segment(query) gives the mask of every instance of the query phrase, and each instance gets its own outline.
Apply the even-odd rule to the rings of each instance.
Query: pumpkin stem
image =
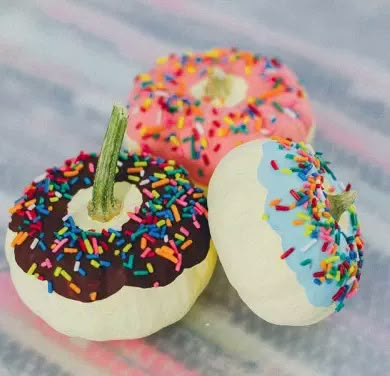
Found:
[[[231,78],[222,70],[219,68],[215,68],[211,70],[205,89],[205,95],[212,99],[218,99],[223,100],[230,95],[232,84]]]
[[[348,191],[335,195],[328,195],[328,199],[330,204],[330,213],[336,221],[340,221],[339,220],[341,216],[355,201],[357,196],[357,192],[355,191]]]
[[[88,205],[88,214],[94,220],[102,222],[107,222],[119,213],[123,204],[114,197],[114,188],[117,165],[120,150],[127,124],[127,112],[125,108],[119,105],[114,104],[107,130],[104,139],[100,155],[98,160],[96,172],[94,180],[92,199]]]

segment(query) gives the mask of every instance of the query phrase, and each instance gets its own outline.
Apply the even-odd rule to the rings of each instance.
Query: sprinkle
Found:
[[[269,204],[270,207],[275,206],[279,204],[281,200],[279,198],[272,200]]]
[[[180,248],[182,249],[180,250],[185,250],[187,248],[192,244],[192,240],[190,239],[188,240],[182,244]]]
[[[149,262],[146,264],[146,267],[149,273],[153,273],[154,271],[153,265]]]
[[[172,212],[174,216],[176,222],[180,222],[181,219],[180,216],[179,212],[176,206],[176,205],[173,204],[171,207]]]
[[[98,268],[100,267],[100,263],[97,261],[93,259],[90,261],[90,263],[93,267]]]
[[[286,258],[293,252],[295,248],[293,247],[290,248],[283,253],[280,257],[281,259],[285,259]]]
[[[80,294],[81,290],[76,284],[72,283],[70,283],[69,286],[76,294]]]
[[[277,205],[276,204],[275,209],[278,211],[289,211],[290,209],[290,207],[289,206]]]
[[[307,245],[300,249],[301,253],[302,251],[303,253],[308,251],[317,241],[317,239],[312,239]]]
[[[271,163],[271,165],[274,170],[278,170],[279,168],[277,162],[275,160],[271,160],[270,165]]]
[[[310,259],[306,259],[300,262],[301,267],[302,266],[305,266],[312,263],[312,260]]]
[[[163,186],[169,183],[169,179],[165,178],[167,179],[163,179],[152,183],[152,188],[156,188],[162,186]]]
[[[27,272],[28,275],[32,275],[35,271],[37,267],[37,263],[33,263],[30,267]]]
[[[48,281],[48,293],[52,293],[53,291],[53,285],[52,281]]]
[[[89,295],[91,301],[95,301],[97,296],[97,293],[95,292],[91,292]]]
[[[68,281],[71,281],[72,279],[72,278],[63,268],[60,273],[62,277]]]

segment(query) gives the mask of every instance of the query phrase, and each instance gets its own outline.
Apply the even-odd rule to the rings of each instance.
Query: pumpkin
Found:
[[[217,48],[209,51],[179,55],[172,54],[158,59],[155,67],[148,72],[140,74],[135,78],[134,86],[129,96],[129,124],[127,132],[127,139],[129,147],[136,150],[145,149],[164,157],[171,156],[186,168],[197,184],[206,187],[215,168],[224,155],[240,143],[273,135],[288,137],[298,141],[310,139],[314,131],[314,123],[311,106],[303,88],[292,71],[278,60],[241,50]]]
[[[192,185],[185,170],[174,161],[143,154],[131,154],[119,151],[127,124],[127,111],[119,106],[114,106],[100,155],[81,153],[76,157],[66,160],[63,166],[49,169],[29,185],[10,211],[12,215],[6,239],[5,249],[13,283],[21,299],[30,309],[58,331],[67,335],[93,340],[126,339],[144,337],[182,318],[191,307],[210,279],[216,262],[216,255],[210,240],[206,201],[202,190]]]
[[[355,204],[356,192],[350,190],[350,184],[346,186],[338,180],[321,153],[315,152],[310,145],[276,137],[267,141],[252,141],[234,149],[224,157],[215,170],[210,183],[208,195],[210,231],[220,259],[228,278],[248,307],[259,316],[268,322],[281,325],[307,325],[315,323],[344,307],[345,301],[357,292],[363,260],[363,242]]]

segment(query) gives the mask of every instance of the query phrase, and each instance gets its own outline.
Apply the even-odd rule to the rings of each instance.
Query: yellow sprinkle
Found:
[[[281,168],[279,171],[284,174],[292,174],[292,173],[291,169],[285,168]]]
[[[177,165],[176,164],[176,161],[174,160],[168,160],[168,165],[173,166]]]
[[[173,145],[178,146],[180,145],[180,143],[176,136],[175,135],[171,135],[169,138],[169,140]]]
[[[136,161],[135,163],[134,161],[134,166],[137,167],[145,167],[147,166],[147,162],[145,161]]]
[[[89,254],[93,254],[94,252],[94,251],[89,240],[87,239],[85,239],[84,242],[86,248]]]
[[[68,281],[71,281],[72,279],[72,278],[66,271],[62,269],[60,273],[62,277]]]
[[[93,267],[98,268],[100,267],[100,263],[97,261],[93,259],[90,261],[90,263]]]
[[[116,236],[116,234],[115,233],[111,233],[111,234],[108,240],[109,243],[112,243]]]
[[[340,260],[340,256],[333,256],[329,257],[323,260],[326,264],[332,263],[336,261]]]
[[[72,283],[70,283],[69,286],[76,294],[80,294],[81,290],[76,284]]]
[[[120,249],[119,251],[118,249],[114,251],[114,255],[116,256],[120,255]]]
[[[136,182],[138,182],[142,179],[140,177],[132,175],[128,175],[128,180]]]
[[[122,251],[126,253],[127,252],[132,248],[132,244],[130,243],[126,244],[123,248]]]
[[[246,75],[250,75],[252,70],[250,66],[245,66],[245,73]]]
[[[335,279],[336,281],[340,281],[340,271],[337,271]]]
[[[166,222],[164,222],[166,221],[162,219],[160,220],[156,223],[157,227],[161,227],[165,225]]]
[[[184,241],[185,237],[183,235],[176,233],[175,233],[174,237],[179,240]]]
[[[164,166],[164,171],[172,171],[174,169],[173,166],[166,166],[165,168]]]
[[[223,119],[226,124],[230,125],[234,125],[234,123],[232,119],[230,118],[232,117],[226,116],[225,115],[224,119]]]
[[[98,252],[99,254],[103,254],[104,252],[103,248],[101,247],[103,246],[98,246]]]
[[[154,205],[156,209],[161,210],[162,209],[162,205],[156,204]]]
[[[193,74],[191,73],[195,73],[196,71],[196,70],[195,66],[191,65],[188,65],[187,68],[187,72]]]
[[[264,220],[268,220],[269,218],[269,216],[268,215],[264,213],[262,216],[263,221]]]
[[[63,235],[68,229],[68,227],[64,227],[62,228],[58,231],[58,235]]]
[[[37,263],[33,263],[30,267],[27,272],[27,274],[32,275],[35,271],[37,267]]]
[[[138,75],[139,79],[143,81],[147,81],[151,80],[151,77],[149,73],[142,73]]]
[[[208,144],[207,139],[203,137],[200,139],[200,143],[201,145],[204,149],[207,148]]]
[[[160,196],[160,195],[156,190],[152,190],[153,197],[155,198],[159,198]]]
[[[54,273],[53,273],[55,277],[58,277],[59,276],[62,269],[61,267],[57,266],[55,269]]]
[[[328,279],[334,279],[334,276],[332,274],[328,273],[326,275],[327,280]]]
[[[168,56],[161,56],[163,57],[158,57],[156,60],[156,64],[160,65],[166,63],[168,60]]]
[[[154,271],[153,265],[149,262],[146,264],[146,267],[149,272],[149,273],[153,273]]]
[[[55,202],[59,201],[59,198],[57,197],[50,197],[49,201],[51,202]]]
[[[158,172],[154,173],[154,176],[160,179],[162,179],[166,178],[166,174],[160,173],[156,173]]]

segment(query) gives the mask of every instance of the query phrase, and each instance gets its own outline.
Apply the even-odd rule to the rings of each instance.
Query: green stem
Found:
[[[94,181],[92,199],[88,205],[88,213],[90,218],[102,222],[107,222],[119,213],[121,209],[122,203],[117,200],[114,196],[114,188],[117,165],[120,150],[127,124],[127,112],[125,108],[119,105],[114,105],[106,133],[104,139],[100,155],[98,162]]]
[[[347,192],[343,192],[339,194],[335,195],[328,195],[328,197],[330,205],[330,213],[336,221],[340,221],[339,220],[341,216],[355,201],[357,196],[357,192],[355,191],[349,191]]]
[[[232,86],[231,78],[223,71],[218,68],[214,68],[211,72],[206,85],[205,92],[206,96],[212,99],[224,99],[229,96]]]

